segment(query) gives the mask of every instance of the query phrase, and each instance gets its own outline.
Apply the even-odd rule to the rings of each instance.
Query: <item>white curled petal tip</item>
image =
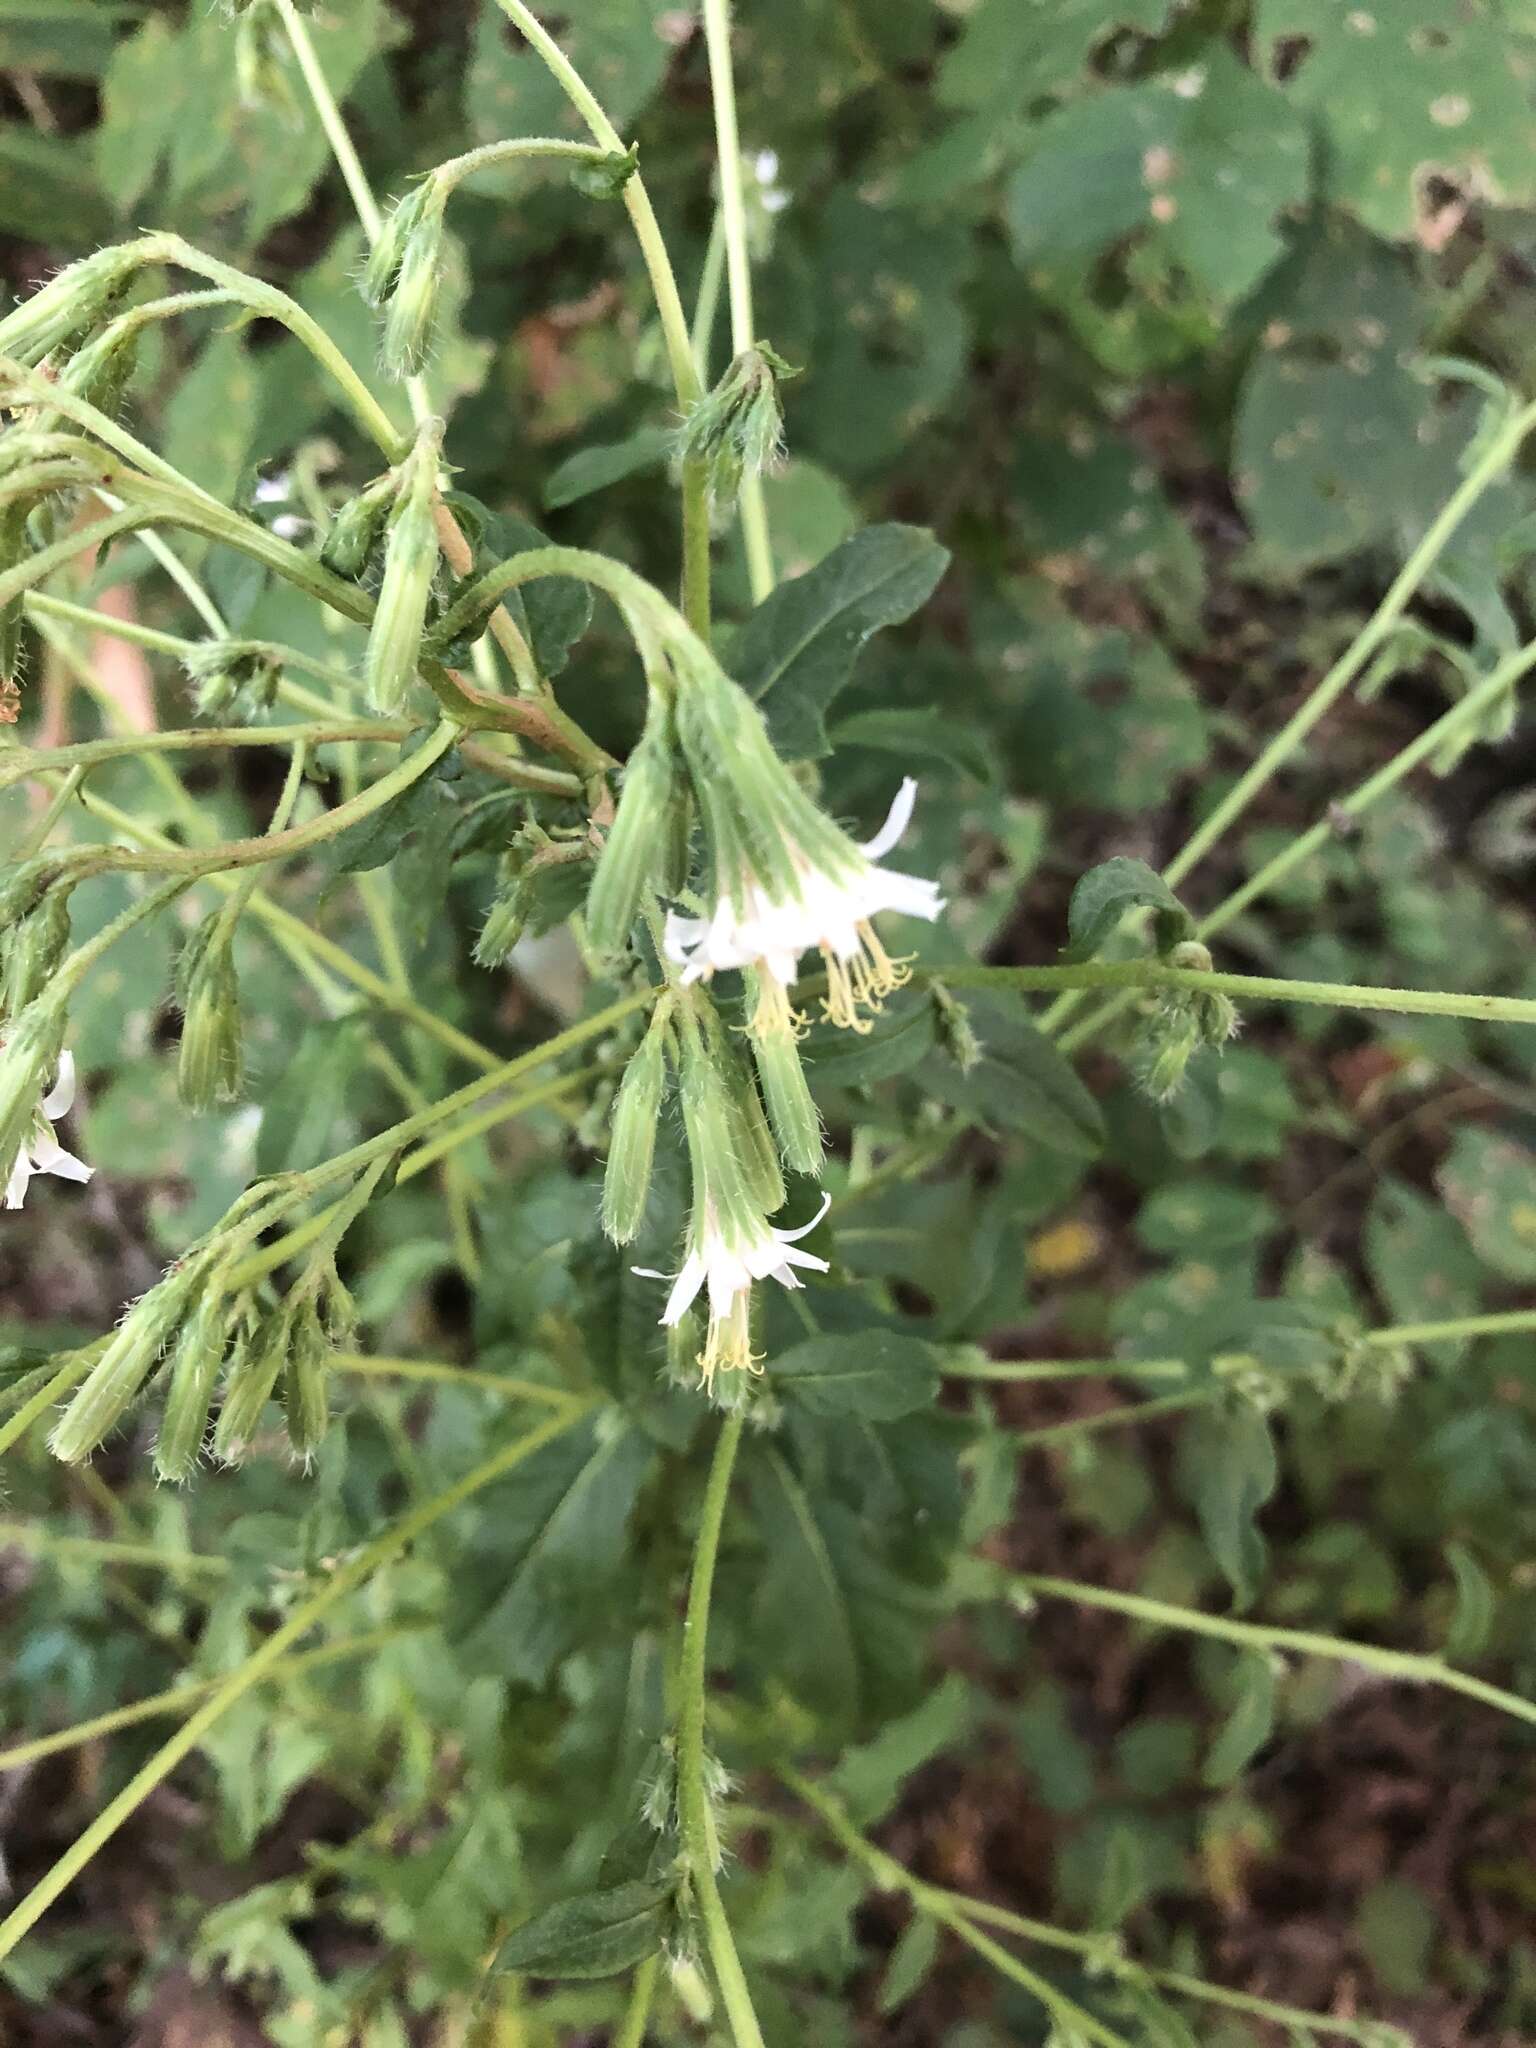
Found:
[[[35,1171],[85,1185],[94,1177],[95,1170],[59,1145],[49,1132],[42,1132],[33,1138],[29,1147]]]
[[[42,1113],[51,1120],[66,1114],[73,1105],[76,1092],[75,1062],[71,1053],[63,1052],[60,1057],[57,1074],[52,1089],[41,1103]]]
[[[686,1258],[672,1286],[660,1321],[663,1326],[670,1327],[678,1323],[697,1297],[704,1283],[706,1272],[705,1262],[699,1254],[693,1253]]]
[[[873,838],[863,844],[862,851],[870,860],[879,860],[899,843],[906,831],[914,811],[918,786],[916,778],[906,777],[902,781],[883,825]]]
[[[24,1149],[12,1169],[6,1185],[4,1206],[9,1210],[18,1210],[22,1208],[33,1168]]]
[[[832,1198],[830,1193],[823,1192],[821,1203],[815,1216],[806,1223],[792,1230],[776,1231],[774,1235],[780,1244],[791,1244],[808,1235],[818,1226],[831,1206]]]

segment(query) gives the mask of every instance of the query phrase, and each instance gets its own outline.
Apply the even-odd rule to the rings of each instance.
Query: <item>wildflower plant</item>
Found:
[[[827,723],[863,642],[919,610],[947,561],[933,536],[892,524],[845,536],[799,576],[781,576],[769,485],[794,441],[799,373],[759,330],[726,5],[703,5],[719,171],[711,296],[691,326],[644,165],[560,43],[521,0],[495,0],[587,136],[510,136],[424,167],[381,210],[294,0],[245,0],[223,32],[242,104],[325,136],[357,212],[370,354],[355,303],[313,304],[167,230],[86,254],[0,314],[0,627],[18,730],[0,751],[0,796],[25,790],[0,877],[0,1185],[15,1212],[52,1176],[77,1220],[129,1176],[72,1131],[77,1079],[100,1063],[101,989],[122,959],[157,975],[133,1069],[189,1147],[217,1133],[188,1211],[156,1222],[164,1265],[110,1327],[19,1368],[0,1385],[0,1445],[39,1431],[63,1466],[143,1448],[169,1519],[249,1485],[253,1545],[286,1515],[296,1547],[259,1580],[217,1553],[196,1567],[228,1580],[194,1707],[0,1922],[8,1957],[156,1786],[267,1677],[299,1670],[328,1618],[366,1619],[408,1733],[365,1788],[402,1827],[315,1851],[314,1872],[364,1918],[400,1842],[457,1814],[438,1870],[464,1926],[403,1963],[386,2009],[371,1982],[311,1983],[272,1930],[313,1906],[311,1879],[260,1905],[253,1972],[282,1975],[289,2008],[401,2040],[407,2011],[488,2000],[514,2030],[552,1979],[551,2013],[615,2039],[809,2040],[818,1993],[780,1971],[786,1898],[903,1894],[923,1929],[902,1966],[916,1985],[942,1926],[1009,1981],[1052,2041],[1194,2040],[1180,2012],[1227,2005],[1316,2037],[1386,2042],[1391,2031],[1211,1983],[1180,1946],[1140,1960],[1112,1929],[1151,1895],[1106,1864],[1074,1927],[1033,1921],[907,1872],[867,1834],[960,1720],[922,1681],[939,1622],[977,1607],[999,1628],[1055,1598],[1217,1638],[1233,1652],[1208,1785],[1230,1786],[1272,1733],[1295,1631],[1001,1567],[988,1552],[1015,1449],[973,1383],[1031,1374],[979,1345],[1023,1311],[1022,1260],[1000,1247],[1057,1169],[1104,1143],[1103,1068],[1072,1063],[1102,1029],[1128,1083],[1113,1108],[1145,1156],[1197,1157],[1241,1014],[1283,1006],[1513,1031],[1536,1024],[1531,996],[1229,971],[1218,934],[1335,828],[1328,817],[1199,915],[1183,879],[1291,760],[1320,712],[1371,669],[1473,508],[1506,479],[1536,407],[1498,409],[1369,621],[1245,773],[1212,790],[1185,848],[1160,869],[1120,852],[1090,866],[1044,959],[989,963],[1008,927],[986,877],[1023,828],[996,791],[984,836],[910,769],[966,750],[903,699]],[[632,226],[650,302],[613,332],[670,390],[610,475],[646,479],[655,579],[605,547],[555,539],[459,486],[504,396],[457,411],[459,216],[549,179]],[[1277,1417],[1405,1397],[1420,1349],[1468,1332],[1310,1312],[1222,1269],[1168,1399],[1194,1411],[1180,1470],[1212,1559],[1241,1606],[1259,1590]],[[203,465],[195,433],[156,434],[145,380],[188,321],[230,338],[258,322],[294,385],[271,396],[277,495]],[[184,722],[45,743],[36,675],[84,666],[101,634],[162,660]],[[1489,732],[1532,657],[1510,651],[1345,802],[1359,818],[1408,768]],[[1530,1722],[1531,1702],[1442,1658],[1310,1633],[1308,1653],[1445,1685]],[[1014,1137],[1029,1154],[932,1187],[954,1213],[885,1210],[943,1160]],[[443,1274],[471,1300],[465,1363],[415,1358]],[[128,560],[157,623],[103,608],[101,569]],[[369,1400],[391,1374],[436,1389],[431,1416]],[[739,1856],[746,1780],[762,1791],[764,1849]],[[711,376],[713,298],[726,275],[731,360]],[[215,1914],[198,1939],[235,1973],[243,1936]],[[1463,1619],[1483,1598],[1475,1562],[1456,1573]]]

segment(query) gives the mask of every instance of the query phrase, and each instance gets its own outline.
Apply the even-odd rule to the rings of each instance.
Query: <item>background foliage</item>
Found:
[[[1517,2042],[1536,2028],[1532,1745],[1518,1723],[1362,1668],[1141,1631],[1122,1616],[1008,1599],[1008,1572],[1045,1573],[1462,1659],[1531,1695],[1536,1452],[1529,1336],[1461,1337],[1412,1347],[1410,1376],[1338,1370],[1337,1333],[1523,1308],[1536,1281],[1536,1040],[1509,1025],[1261,1007],[1160,1114],[1102,1034],[1063,1061],[1005,991],[964,994],[985,1059],[963,1072],[932,1000],[917,991],[863,1044],[812,1035],[813,1079],[843,1148],[825,1287],[773,1307],[768,1384],[780,1428],[748,1435],[722,1554],[710,1653],[722,1692],[715,1744],[741,1782],[727,1900],[769,2041],[1043,2042],[1051,2014],[836,1851],[774,1774],[805,1769],[918,1875],[1291,2005],[1402,2021],[1423,2042]],[[1054,959],[1077,876],[1109,854],[1170,858],[1348,639],[1481,445],[1489,379],[1532,392],[1536,14],[1523,0],[1041,0],[742,0],[735,35],[743,139],[753,160],[759,328],[803,375],[786,389],[791,460],[768,494],[785,596],[752,619],[735,535],[717,550],[725,659],[820,767],[834,813],[875,821],[899,772],[924,780],[909,867],[942,876],[954,913],[915,941],[926,965]],[[708,1451],[701,1403],[660,1377],[655,1295],[596,1233],[606,1075],[572,1116],[542,1111],[370,1209],[348,1253],[370,1350],[600,1391],[610,1402],[444,1525],[334,1624],[379,1643],[250,1695],[2,1969],[17,2040],[345,2042],[597,2040],[623,2009],[624,1983],[485,1974],[499,1939],[536,1909],[614,1881],[669,1718],[668,1659]],[[232,1666],[340,1557],[501,1440],[504,1394],[356,1375],[313,1474],[270,1460],[156,1492],[127,1443],[91,1475],[61,1474],[36,1446],[8,1464],[4,1721],[34,1733]],[[281,41],[261,46],[255,95],[226,18],[201,6],[0,0],[0,215],[10,285],[145,225],[284,283],[361,365],[376,351],[349,198]],[[29,1354],[90,1337],[260,1171],[309,1165],[464,1076],[433,1036],[304,979],[247,920],[239,960],[252,1041],[252,1104],[192,1121],[175,1104],[170,931],[139,927],[87,986],[73,1023],[94,1187],[35,1198],[0,1246],[0,1328]],[[503,168],[455,198],[449,320],[429,375],[461,489],[503,515],[676,581],[665,364],[624,216],[543,175]],[[1218,964],[1298,978],[1534,995],[1528,743],[1509,720],[1335,830],[1227,927]],[[566,939],[525,944],[510,980],[469,964],[508,819],[473,775],[432,779],[381,836],[294,870],[277,893],[308,923],[387,976],[360,877],[386,892],[415,1001],[504,1056],[597,1004]],[[1518,472],[1483,496],[1385,654],[1180,892],[1207,913],[1519,645],[1527,626],[1536,500]],[[306,355],[270,324],[210,317],[156,330],[130,400],[166,455],[207,488],[303,521],[374,472]],[[493,7],[323,0],[309,30],[379,192],[478,141],[578,131],[558,90]],[[582,0],[551,25],[640,156],[690,301],[712,224],[708,77],[692,14],[638,0]],[[22,1890],[158,1740],[149,1724],[4,1780],[12,1881]],[[1203,2005],[1129,2010],[1088,1949],[1033,1962],[1136,2041],[1282,2040],[1262,2019]],[[362,640],[216,548],[195,562],[228,623],[345,662]],[[616,633],[574,618],[561,699],[616,753],[634,743],[641,693]],[[276,783],[261,755],[188,771],[198,810],[221,838],[260,829]],[[129,590],[142,618],[186,630],[185,604],[135,543],[74,596]],[[108,721],[55,645],[34,658],[35,705],[77,739]],[[93,790],[179,836],[186,793],[131,762],[99,771]],[[939,1380],[989,1358],[1102,1362],[1083,1377]],[[657,2039],[701,2038],[688,1981],[657,2001]],[[667,1265],[683,1198],[673,1161],[646,1244]],[[790,601],[826,625],[781,694]],[[129,900],[105,877],[75,899],[81,937]],[[90,1535],[159,1552],[156,1572],[70,1542]],[[1168,1416],[1099,1430],[1101,1413],[1163,1394]],[[160,722],[186,723],[184,683],[157,667]],[[1232,1356],[1255,1360],[1265,1399],[1233,1394]],[[0,794],[0,835],[30,815],[16,787]]]

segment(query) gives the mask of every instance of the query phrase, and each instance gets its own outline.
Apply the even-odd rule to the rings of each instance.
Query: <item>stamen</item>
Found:
[[[703,1384],[709,1387],[717,1370],[745,1370],[757,1373],[762,1372],[762,1361],[752,1355],[750,1333],[750,1290],[744,1288],[733,1298],[729,1312],[724,1318],[710,1319],[704,1348],[698,1358]]]
[[[870,980],[872,988],[881,999],[910,982],[912,955],[893,960],[887,953],[873,927],[867,920],[858,926],[859,935],[870,960]]]
[[[807,1018],[793,1007],[786,985],[765,968],[760,968],[758,976],[758,996],[751,1027],[754,1034],[761,1039],[785,1037],[796,1038],[803,1036],[808,1026]]]
[[[858,990],[850,972],[850,964],[839,959],[829,946],[821,949],[827,972],[828,988],[823,1000],[823,1010],[829,1021],[839,1028],[848,1029],[860,1035],[867,1035],[873,1028],[871,1019],[860,1015]]]

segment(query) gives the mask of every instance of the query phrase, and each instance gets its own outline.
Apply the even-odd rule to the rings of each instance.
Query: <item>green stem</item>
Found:
[[[1093,962],[1062,966],[1020,967],[959,966],[936,973],[933,978],[955,987],[1010,987],[1021,990],[1062,989],[1174,989],[1206,990],[1252,1001],[1285,1001],[1351,1010],[1462,1017],[1492,1023],[1536,1024],[1536,1000],[1452,992],[1359,986],[1171,967],[1153,959],[1124,962]]]
[[[89,1374],[97,1353],[97,1346],[66,1355],[52,1376],[31,1395],[0,1427],[0,1456],[10,1449],[40,1417],[47,1414],[61,1397],[71,1392]]]
[[[341,1352],[332,1354],[330,1364],[336,1370],[365,1377],[396,1378],[441,1384],[464,1385],[513,1398],[527,1399],[562,1408],[581,1399],[567,1390],[504,1374],[442,1362]]]
[[[217,1677],[190,1681],[46,1735],[0,1750],[0,1771],[20,1768],[160,1715],[178,1715],[188,1706],[215,1689],[222,1681]],[[332,1662],[380,1649],[414,1631],[412,1626],[379,1629],[345,1638],[279,1660],[266,1673],[268,1679],[295,1677]]]
[[[171,872],[189,880],[287,858],[329,840],[378,811],[427,775],[459,737],[459,727],[451,719],[443,719],[421,747],[350,801],[341,804],[305,824],[275,833],[220,844],[210,849],[172,847],[137,851],[113,847],[88,850],[72,858],[71,871],[76,880],[107,872]]]
[[[405,720],[383,722],[360,719],[333,725],[314,723],[293,726],[204,728],[136,733],[44,749],[23,749],[0,758],[0,789],[51,770],[70,770],[121,757],[257,746],[281,747],[314,746],[344,741],[361,741],[397,745],[418,728]]]
[[[1507,468],[1536,422],[1536,404],[1519,409],[1492,439],[1416,544],[1362,631],[1169,864],[1164,876],[1172,887],[1198,863],[1291,755],[1358,675],[1387,637],[1455,531],[1492,482]]]
[[[1421,732],[1386,764],[1331,807],[1327,815],[1268,860],[1245,883],[1196,924],[1196,935],[1205,939],[1225,927],[1253,901],[1269,892],[1292,871],[1338,836],[1340,827],[1353,823],[1449,741],[1475,722],[1536,665],[1535,641],[1499,663],[1486,679]],[[1124,1009],[1128,998],[1118,997],[1097,1008],[1058,1040],[1064,1051],[1073,1050]],[[1067,997],[1048,1010],[1042,1022],[1047,1027],[1064,1015],[1073,998]]]
[[[700,382],[707,388],[710,381],[711,344],[725,268],[725,233],[723,210],[716,206],[696,300],[690,334],[692,350]]]
[[[486,144],[439,163],[429,175],[448,191],[480,170],[523,159],[557,159],[603,165],[614,154],[604,146],[552,138],[516,138]]]
[[[1130,2048],[1126,2041],[1048,1981],[977,1930],[951,1894],[911,1875],[904,1867],[858,1832],[838,1802],[820,1786],[795,1770],[781,1767],[779,1774],[786,1786],[816,1813],[839,1846],[868,1871],[878,1889],[905,1892],[919,1912],[945,1926],[997,1970],[1029,1992],[1056,2019],[1077,2035],[1100,2044],[1100,2048]]]
[[[1218,1386],[1167,1395],[1102,1411],[1031,1430],[1010,1432],[1011,1440],[1018,1449],[1048,1446],[1072,1438],[1145,1421],[1205,1404],[1221,1395],[1224,1390]]]
[[[764,2048],[763,2039],[715,1879],[718,1849],[705,1779],[708,1625],[715,1567],[730,1483],[744,1425],[744,1411],[738,1410],[723,1418],[708,1478],[694,1552],[680,1658],[677,1745],[678,1804],[685,1856],[703,1920],[707,1948],[737,2048]]]
[[[752,348],[756,342],[747,229],[730,39],[730,0],[703,0],[703,20],[708,54],[716,134],[721,213],[724,225],[733,350],[738,355]],[[761,603],[774,587],[775,573],[762,478],[755,472],[743,477],[738,501],[750,588],[754,603]]]
[[[0,1546],[10,1545],[43,1555],[84,1556],[106,1563],[145,1567],[172,1573],[226,1573],[230,1565],[224,1556],[164,1550],[152,1545],[57,1533],[42,1523],[0,1521]]]
[[[639,1964],[634,1973],[629,2001],[618,2031],[614,2034],[612,2048],[642,2048],[659,1976],[661,1959],[657,1953]]]
[[[366,1544],[231,1673],[106,1806],[0,1925],[0,1959],[9,1954],[114,1834],[233,1705],[281,1663],[287,1651],[341,1601],[368,1582],[378,1570],[480,1490],[511,1471],[572,1426],[581,1410],[548,1420],[498,1452]]]
[[[1193,1368],[1182,1359],[1148,1360],[1133,1359],[1012,1361],[995,1361],[963,1348],[946,1359],[943,1369],[946,1376],[982,1382],[1043,1382],[1102,1377],[1161,1379],[1188,1379]]]
[[[1452,1667],[1438,1656],[1398,1651],[1316,1632],[1244,1622],[1180,1607],[1155,1599],[1046,1575],[1011,1573],[1000,1576],[1002,1585],[1012,1593],[1059,1599],[1118,1612],[1155,1627],[1186,1631],[1264,1651],[1291,1652],[1361,1665],[1394,1680],[1435,1685],[1465,1695],[1536,1726],[1536,1703]]]
[[[357,153],[324,74],[304,20],[290,0],[274,0],[312,102],[369,244],[376,242],[382,229],[381,215]]]

